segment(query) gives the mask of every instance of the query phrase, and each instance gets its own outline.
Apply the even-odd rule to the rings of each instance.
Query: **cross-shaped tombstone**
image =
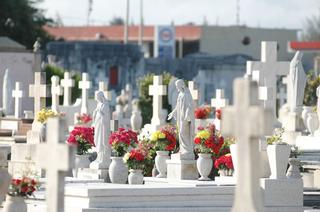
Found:
[[[52,76],[51,79],[51,89],[52,101],[52,105],[51,107],[54,112],[58,112],[59,99],[59,96],[63,95],[62,94],[62,88],[59,84],[59,80],[60,80],[58,76]]]
[[[211,106],[215,108],[215,110],[220,110],[224,107],[228,105],[228,99],[225,99],[224,96],[224,90],[222,89],[216,89],[216,98],[212,98],[211,101]],[[219,120],[216,115],[214,122],[217,129],[220,130],[220,120]]]
[[[260,173],[258,167],[260,166],[259,147],[259,138],[262,136],[272,134],[272,126],[271,113],[270,109],[265,109],[258,105],[258,89],[257,82],[251,81],[247,79],[236,79],[233,86],[234,98],[234,105],[226,107],[222,109],[223,117],[222,115],[221,130],[223,136],[234,136],[237,143],[237,150],[238,160],[236,173],[237,179],[237,183],[233,208],[232,212],[259,212],[263,209],[259,183],[259,177]]]
[[[82,101],[81,110],[81,114],[88,114],[88,91],[92,86],[92,84],[90,80],[89,82],[89,77],[88,73],[82,73],[82,79],[79,83],[79,88],[82,89]]]
[[[119,121],[116,119],[112,119],[114,120],[110,120],[110,127],[111,133],[118,131],[119,127]]]
[[[188,87],[192,96],[194,102],[194,106],[197,107],[198,105],[199,98],[200,94],[199,96],[199,91],[197,86],[195,82],[193,81],[188,81]]]
[[[277,81],[277,76],[282,76],[288,74],[290,69],[290,62],[277,61],[277,42],[269,42],[263,41],[261,44],[261,61],[247,61],[247,72],[254,74],[253,72],[259,71],[259,77],[258,82],[259,86],[264,86],[270,88],[272,98],[266,101],[265,104],[266,108],[272,109],[274,122],[275,125],[279,125],[276,116],[276,103]]]
[[[46,97],[50,97],[51,96],[50,91],[50,86],[46,85],[46,73],[44,72],[35,72],[35,80],[34,84],[30,85],[29,86],[29,96],[34,98],[34,114],[38,114],[36,113],[39,111],[47,105],[45,105],[46,101]]]
[[[163,124],[164,123],[164,119],[162,117],[162,96],[166,95],[167,94],[165,85],[162,85],[162,76],[154,76],[153,79],[153,85],[150,85],[149,88],[149,95],[152,95],[153,97],[153,115],[151,121],[151,125],[157,128]]]
[[[97,91],[95,92],[95,96],[96,98],[96,94],[100,91],[102,91],[103,92],[105,97],[110,101],[112,101],[112,92],[108,91],[108,84],[106,82],[102,81],[99,82],[99,87]]]
[[[72,87],[76,86],[75,85],[75,82],[71,77],[69,72],[64,72],[64,79],[61,80],[61,86],[63,87],[64,91],[63,106],[69,106],[71,105],[71,101]]]
[[[21,114],[21,99],[24,95],[24,92],[19,88],[21,88],[20,83],[21,82],[16,82],[15,85],[15,90],[12,91],[12,97],[14,97],[15,101],[15,110],[14,115],[15,113],[15,118],[19,118]]]
[[[278,100],[279,98],[279,103],[280,107],[285,104],[287,96],[287,95],[284,88],[282,87],[280,87],[279,92],[277,95]]]
[[[66,172],[74,167],[74,157],[75,151],[74,147],[70,146],[65,143],[65,133],[66,131],[64,127],[65,125],[60,118],[49,118],[47,125],[47,142],[38,144],[37,153],[37,159],[36,163],[42,168],[46,170],[46,192],[47,212],[64,212],[64,185],[65,176]]]

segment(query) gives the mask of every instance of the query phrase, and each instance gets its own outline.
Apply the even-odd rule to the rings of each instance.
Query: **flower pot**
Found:
[[[89,168],[90,166],[89,154],[80,155],[76,154],[75,157],[75,167],[72,171],[73,173],[73,177],[77,178],[78,169],[83,168]]]
[[[159,178],[166,178],[167,174],[167,165],[166,160],[170,160],[169,151],[156,151],[157,156],[156,154],[155,161],[156,167],[159,173],[156,177]]]
[[[230,148],[230,151],[233,163],[234,170],[233,174],[234,172],[234,176],[236,176],[237,172],[238,159],[237,152],[237,144],[231,144],[229,148]]]
[[[140,131],[142,124],[142,119],[141,112],[139,111],[133,111],[130,120],[132,130],[136,132]]]
[[[307,132],[307,118],[309,113],[312,112],[312,107],[310,106],[303,106],[303,110],[301,114],[301,117],[303,121],[304,125],[306,129]]]
[[[126,184],[128,177],[128,168],[124,162],[123,161],[123,157],[111,157],[111,163],[109,167],[109,175],[111,183],[124,184]]]
[[[129,170],[130,174],[128,176],[128,180],[129,184],[143,184],[143,173],[142,175],[143,170],[137,169],[131,169]]]
[[[233,170],[231,169],[221,169],[217,172],[219,172],[220,177],[225,176],[232,176],[233,174]]]
[[[311,112],[307,114],[307,128],[310,133],[311,136],[313,136],[316,129],[317,130],[319,126],[319,124],[318,117],[316,113]]]
[[[27,212],[27,206],[25,202],[23,197],[21,196],[13,196],[7,195],[6,198],[6,200],[4,204],[3,212]]]
[[[199,173],[201,177],[197,180],[203,181],[207,181],[212,180],[208,177],[211,172],[213,166],[213,162],[211,156],[211,154],[205,154],[199,153],[201,154],[198,154],[197,164],[197,168]]]
[[[289,145],[285,144],[274,144],[272,145],[268,145],[267,150],[269,161],[270,168],[271,172],[270,179],[282,179],[286,178],[286,172],[291,148]]]

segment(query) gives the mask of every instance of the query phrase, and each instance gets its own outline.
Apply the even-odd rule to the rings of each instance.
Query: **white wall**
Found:
[[[25,110],[33,110],[33,98],[28,98],[29,90],[29,84],[33,84],[34,80],[33,63],[34,57],[33,53],[29,52],[0,52],[0,103],[0,107],[2,107],[2,89],[3,80],[5,69],[9,68],[11,76],[13,79],[13,87],[16,81],[22,82],[22,89],[25,93],[25,97],[22,98],[22,112]]]

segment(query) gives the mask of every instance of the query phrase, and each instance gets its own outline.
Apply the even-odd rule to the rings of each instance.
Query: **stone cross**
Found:
[[[188,87],[192,96],[192,97],[194,101],[194,106],[196,107],[198,106],[198,102],[200,97],[198,88],[195,82],[193,81],[188,81]]]
[[[285,104],[287,96],[287,95],[284,88],[282,87],[280,87],[279,92],[277,95],[277,97],[279,100],[279,105],[280,107]]]
[[[217,109],[220,109],[228,105],[228,99],[225,99],[224,96],[224,90],[222,89],[216,89],[216,98],[211,99],[211,106]]]
[[[12,97],[14,97],[15,101],[15,110],[14,115],[16,119],[20,118],[21,112],[21,99],[24,95],[24,93],[20,88],[20,82],[16,82],[15,85],[15,90],[12,91]]]
[[[260,166],[259,145],[259,138],[262,136],[272,134],[272,128],[271,111],[258,106],[258,89],[257,82],[251,81],[247,79],[235,79],[233,88],[234,96],[234,105],[222,109],[222,114],[221,131],[223,136],[234,136],[237,142],[237,150],[238,160],[236,173],[237,179],[234,202],[232,212],[256,212],[263,211],[262,201],[259,180],[260,172],[258,168]]]
[[[103,92],[105,97],[110,101],[112,101],[112,92],[108,91],[108,84],[106,82],[102,81],[99,82],[99,87],[97,91],[95,92],[95,96],[96,98],[96,93],[97,95],[98,91],[102,91]]]
[[[52,105],[51,107],[54,112],[58,112],[59,100],[59,96],[63,95],[62,94],[62,86],[59,85],[59,80],[60,80],[58,76],[52,76],[51,79],[51,89],[52,101]]]
[[[82,101],[81,110],[81,114],[88,114],[88,91],[92,86],[92,84],[90,80],[89,82],[89,77],[88,73],[82,73],[82,79],[79,83],[79,88],[82,89]]]
[[[163,123],[164,125],[164,120],[162,117],[162,96],[166,95],[167,93],[166,86],[164,85],[162,85],[162,76],[154,76],[153,79],[153,85],[150,85],[149,88],[149,95],[152,95],[153,97],[153,115],[151,121],[151,125],[156,128],[160,127]]]
[[[276,103],[277,81],[277,77],[287,75],[289,74],[290,66],[290,62],[285,62],[277,61],[277,42],[269,42],[263,41],[261,44],[261,61],[247,61],[247,72],[252,73],[254,76],[253,72],[259,72],[259,77],[258,82],[259,86],[264,86],[269,88],[273,93],[269,96],[273,97],[265,102],[267,108],[271,108],[273,113],[272,115],[274,120],[274,124],[277,125],[279,124],[276,117]]]
[[[61,119],[57,118],[49,118],[47,125],[47,134],[47,142],[38,144],[37,153],[37,159],[36,163],[42,168],[46,170],[46,192],[47,212],[64,212],[64,185],[65,175],[68,171],[74,167],[74,157],[75,151],[74,147],[70,146],[65,143],[65,129]]]
[[[76,86],[75,85],[75,82],[71,77],[69,72],[64,72],[64,79],[61,80],[61,86],[62,86],[64,91],[63,106],[70,106],[71,104],[72,87]]]
[[[47,105],[45,105],[46,101],[46,97],[50,97],[50,86],[46,85],[46,73],[44,72],[35,72],[35,79],[34,84],[30,85],[29,86],[29,96],[34,98],[34,114],[36,115],[38,111],[39,111]]]

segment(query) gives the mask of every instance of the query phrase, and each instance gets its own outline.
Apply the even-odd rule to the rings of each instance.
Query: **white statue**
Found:
[[[297,51],[294,57],[290,63],[290,71],[288,76],[289,82],[289,88],[292,91],[288,91],[290,95],[290,99],[289,103],[290,105],[290,110],[291,112],[295,112],[297,108],[302,107],[303,104],[304,92],[307,78],[304,70],[302,65],[302,61],[301,61],[303,53],[299,51]]]
[[[90,164],[90,168],[97,168],[95,169],[104,168],[108,168],[110,163],[111,151],[108,140],[109,139],[110,131],[110,112],[108,100],[105,97],[103,92],[99,91],[97,94],[97,101],[98,103],[96,108],[93,113],[94,129],[94,140],[96,148],[97,153],[97,157],[95,161],[94,161]]]
[[[177,80],[177,78],[175,77],[171,77],[168,87],[168,103],[173,107],[171,108],[175,108],[176,107],[176,103],[178,95],[178,90],[177,92],[175,84]]]
[[[195,128],[195,124],[194,111],[193,100],[191,94],[189,90],[186,86],[183,80],[180,79],[176,81],[176,87],[179,93],[176,106],[172,112],[168,116],[168,120],[172,119],[173,116],[176,119],[179,133],[179,140],[180,148],[179,152],[181,156],[181,159],[187,159],[194,160],[194,143],[193,143]]]

